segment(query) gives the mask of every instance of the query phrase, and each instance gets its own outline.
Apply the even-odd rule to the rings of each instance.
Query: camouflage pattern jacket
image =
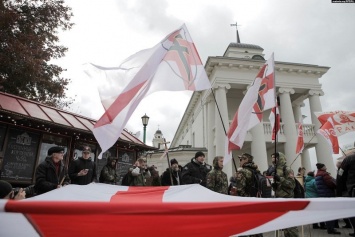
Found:
[[[286,164],[286,158],[284,154],[280,152],[279,153],[279,158],[277,164],[277,174],[280,178],[280,181],[276,182],[276,186],[277,186],[275,190],[275,197],[288,198],[293,198],[294,194],[295,182],[293,174],[291,170]]]
[[[252,170],[254,170],[256,171],[258,167],[253,162],[249,162],[245,164],[244,164],[242,168],[238,169],[237,173],[236,182],[236,188],[237,196],[250,197],[250,188],[252,187],[253,181],[253,174]]]
[[[206,187],[211,190],[222,194],[228,194],[228,181],[226,173],[225,173],[218,167],[214,167],[214,169],[207,174],[206,179]]]

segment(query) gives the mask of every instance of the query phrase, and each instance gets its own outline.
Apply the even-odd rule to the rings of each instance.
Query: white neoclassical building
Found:
[[[225,130],[228,131],[229,125],[241,102],[248,87],[255,78],[259,70],[265,62],[263,50],[260,46],[241,43],[231,43],[228,47],[223,56],[208,57],[205,68],[212,86],[212,90],[194,92],[188,105],[170,146],[171,148],[184,147],[202,147],[207,149],[208,163],[212,164],[213,157],[225,154]],[[324,95],[319,79],[329,70],[329,67],[314,65],[278,61],[277,56],[275,56],[275,70],[276,92],[280,99],[281,130],[278,136],[277,150],[284,153],[287,158],[287,162],[296,172],[299,166],[304,166],[307,170],[311,169],[310,155],[308,149],[315,148],[317,161],[323,163],[328,167],[328,171],[335,175],[334,163],[326,141],[316,133],[320,125],[313,112],[322,111],[320,96]],[[265,111],[263,122],[248,131],[242,150],[233,152],[237,166],[239,162],[236,158],[238,154],[245,152],[252,154],[261,171],[266,170],[270,162],[270,155],[275,151],[275,145],[271,139],[271,128],[269,120],[270,111]],[[296,153],[297,131],[296,124],[302,116],[301,109],[307,102],[309,106],[312,124],[303,124],[305,148],[301,156],[296,159]],[[231,162],[223,169],[230,177],[234,170],[233,163]]]

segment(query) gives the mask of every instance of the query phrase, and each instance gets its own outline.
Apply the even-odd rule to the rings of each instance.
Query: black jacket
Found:
[[[58,175],[56,174],[56,170],[55,166],[51,157],[47,157],[43,162],[39,164],[36,170],[35,177],[35,189],[38,195],[39,194],[45,193],[47,192],[56,189],[64,177],[64,180],[62,184],[63,185],[69,184],[70,181],[67,170],[63,163],[64,162],[60,162],[60,166]]]
[[[337,173],[336,183],[337,185],[337,196],[342,196],[343,193],[347,193],[347,196],[351,197],[355,197],[355,154],[354,154],[347,156],[343,161]]]
[[[164,186],[172,186],[171,181],[170,174],[170,170],[168,167],[164,172],[161,177],[161,185]],[[173,171],[172,174],[173,185],[177,185],[182,184],[182,180],[181,179],[182,175],[180,170],[176,171]]]
[[[187,163],[184,167],[182,171],[182,183],[185,184],[194,184],[196,183],[206,187],[206,179],[207,173],[211,171],[212,167],[210,165],[206,164],[201,164],[194,159],[196,158],[192,158],[190,163]]]
[[[69,168],[69,175],[72,184],[85,185],[86,185],[92,182],[96,182],[97,180],[96,167],[95,163],[90,159],[92,158],[86,159],[82,159],[84,158],[80,157],[77,160],[73,160],[70,165]],[[78,176],[78,173],[83,169],[88,169],[88,171],[87,175],[83,176]]]

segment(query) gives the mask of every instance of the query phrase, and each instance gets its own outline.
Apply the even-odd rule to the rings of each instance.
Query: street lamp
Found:
[[[145,115],[141,117],[144,129],[143,132],[143,143],[147,142],[146,141],[146,127],[148,124],[149,118],[145,113]]]

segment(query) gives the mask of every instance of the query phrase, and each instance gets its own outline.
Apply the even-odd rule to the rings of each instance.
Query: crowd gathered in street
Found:
[[[261,173],[251,154],[245,153],[238,156],[239,166],[229,181],[227,175],[223,170],[224,156],[215,156],[212,165],[207,164],[205,154],[201,151],[197,152],[186,165],[181,166],[176,158],[169,159],[168,167],[160,176],[156,166],[148,166],[144,158],[138,158],[121,179],[117,173],[118,157],[107,157],[107,163],[99,172],[99,179],[97,179],[96,163],[90,158],[91,150],[89,146],[84,146],[82,150],[82,156],[74,160],[66,167],[63,161],[64,147],[55,146],[48,150],[46,159],[38,165],[35,174],[35,183],[33,188],[37,195],[42,194],[69,184],[84,185],[97,182],[114,185],[137,186],[170,186],[190,184],[199,184],[215,192],[225,195],[266,198],[318,198],[355,197],[355,154],[348,155],[336,164],[338,169],[336,177],[327,172],[327,167],[321,163],[316,163],[317,171],[308,171],[300,166],[296,177],[293,170],[287,164],[285,155],[279,151],[271,155],[271,163],[267,170]],[[26,188],[13,189],[9,182],[0,180],[0,198],[19,200],[26,198]],[[313,229],[323,229],[329,234],[340,235],[338,220],[332,220],[321,223],[313,223]],[[284,237],[294,237],[299,236],[298,226],[283,229]],[[342,228],[353,228],[353,232],[349,236],[355,236],[355,217],[343,219],[345,224]],[[261,233],[253,236],[262,236]]]

